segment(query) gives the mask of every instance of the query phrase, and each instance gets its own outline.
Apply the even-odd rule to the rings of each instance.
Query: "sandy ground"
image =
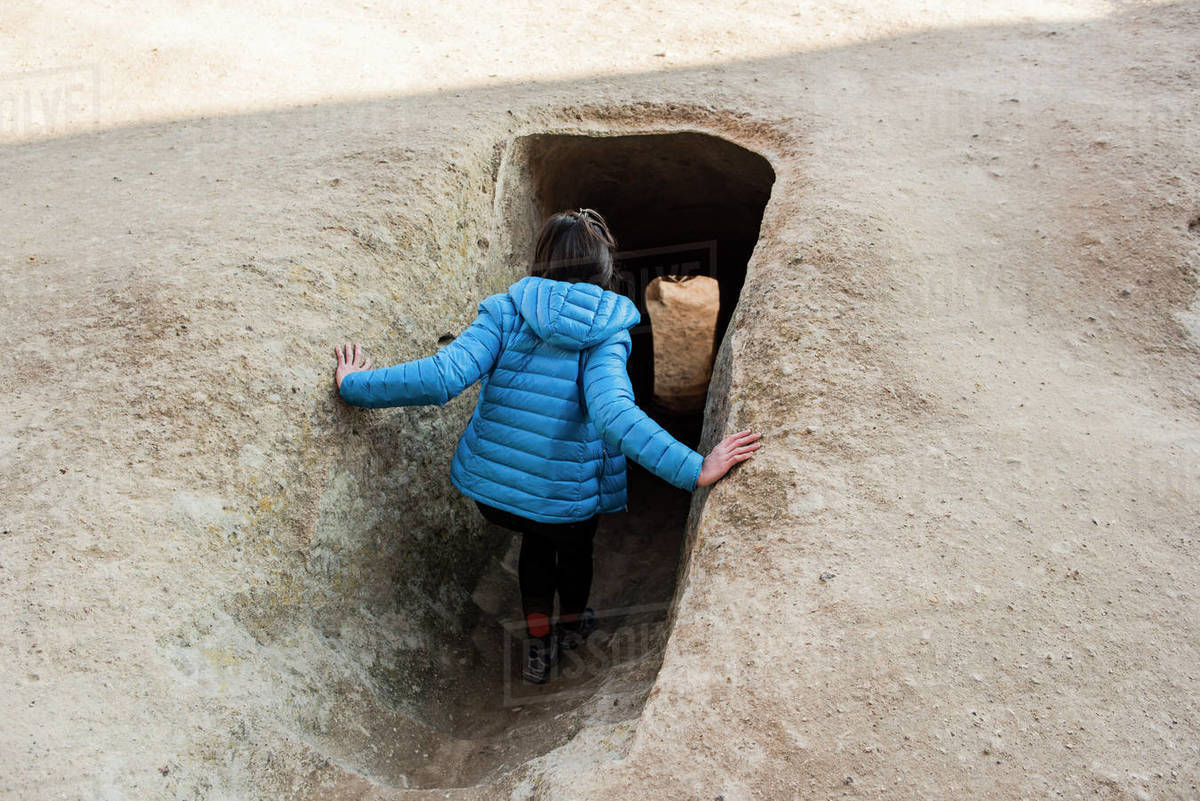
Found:
[[[495,241],[493,153],[520,133],[700,130],[729,138],[770,158],[778,178],[709,400],[708,435],[754,426],[769,446],[693,508],[689,546],[661,671],[640,718],[585,721],[572,741],[487,785],[448,792],[456,798],[1194,798],[1200,796],[1200,569],[1196,561],[1200,495],[1200,159],[1197,155],[1200,11],[1194,3],[962,3],[943,8],[905,4],[617,5],[394,8],[381,4],[244,5],[54,4],[0,12],[4,36],[0,341],[9,357],[0,434],[0,615],[6,635],[0,646],[0,792],[7,798],[444,798],[443,791],[406,791],[353,761],[384,735],[377,698],[346,698],[382,625],[397,640],[416,636],[405,621],[370,617],[387,582],[331,534],[373,519],[372,498],[404,484],[422,499],[444,466],[413,433],[452,443],[467,402],[402,418],[351,416],[330,398],[327,351],[343,337],[376,343],[385,360],[421,356],[470,320],[474,299],[505,284],[485,241]],[[318,607],[298,563],[327,577]],[[436,526],[443,507],[395,512]]]
[[[538,4],[510,0],[477,6],[372,2],[224,2],[203,4],[111,2],[98,6],[63,0],[52,0],[27,9],[6,9],[0,25],[8,41],[3,62],[5,99],[3,135],[15,139],[151,120],[171,120],[195,116],[530,82],[654,73],[780,56],[928,28],[1043,20],[1087,19],[1111,11],[1113,3],[1012,2],[1004,5],[897,3],[882,9],[843,3],[698,3]]]

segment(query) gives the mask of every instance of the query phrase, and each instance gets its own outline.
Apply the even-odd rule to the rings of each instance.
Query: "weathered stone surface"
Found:
[[[646,302],[654,327],[653,339],[655,374],[654,384],[655,398],[666,407],[683,412],[703,408],[707,394],[715,348],[713,338],[720,302],[717,281],[706,276],[697,276],[684,281],[654,280],[647,289]]]
[[[9,798],[432,798],[429,753],[458,768],[470,759],[450,720],[455,634],[475,631],[474,579],[495,575],[507,545],[448,484],[448,461],[475,394],[438,407],[367,413],[338,403],[331,380],[333,343],[362,340],[379,364],[426,355],[472,320],[477,300],[508,285],[520,261],[497,193],[507,141],[524,134],[704,131],[765,155],[778,175],[738,310],[717,358],[704,435],[751,427],[765,432],[761,454],[694,504],[660,672],[640,716],[603,710],[603,689],[574,716],[576,736],[516,771],[448,794],[458,798],[1017,798],[1049,795],[1184,798],[1196,796],[1200,646],[1195,511],[1200,505],[1200,373],[1191,324],[1200,251],[1194,4],[1108,8],[1068,3],[1002,11],[970,3],[934,19],[903,3],[889,11],[776,9],[785,50],[769,50],[760,21],[719,6],[702,22],[674,9],[677,33],[643,9],[600,11],[583,77],[431,92],[221,116],[144,123],[4,145],[0,338],[9,359],[0,426],[0,610],[7,635],[0,644],[0,787]],[[589,54],[617,51],[643,28],[664,39],[625,75],[598,74]],[[575,62],[553,24],[529,20],[514,57],[558,45],[561,76]],[[96,51],[122,77],[139,73],[146,41],[114,38]],[[708,21],[721,21],[741,61],[710,62],[715,39]],[[113,105],[141,121],[158,107],[112,86]],[[469,37],[456,41],[477,67],[496,48]],[[655,72],[677,44],[696,59]],[[272,16],[246,11],[260,37]],[[54,37],[36,26],[29,49]]]

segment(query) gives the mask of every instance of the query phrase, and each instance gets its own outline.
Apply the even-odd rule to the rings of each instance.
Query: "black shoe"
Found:
[[[559,648],[563,650],[571,650],[580,646],[598,628],[594,612],[591,608],[587,608],[575,623],[557,623],[557,631]]]
[[[527,683],[542,684],[549,680],[553,666],[557,660],[557,640],[555,634],[552,632],[542,637],[528,637],[525,641],[525,656],[523,672],[523,678]]]

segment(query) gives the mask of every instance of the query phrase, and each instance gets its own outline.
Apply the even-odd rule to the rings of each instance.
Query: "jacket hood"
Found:
[[[508,292],[521,316],[542,339],[555,346],[570,350],[582,350],[600,343],[618,331],[630,328],[641,321],[640,314],[635,304],[627,297],[594,284],[559,281],[535,276],[526,276],[511,286]]]

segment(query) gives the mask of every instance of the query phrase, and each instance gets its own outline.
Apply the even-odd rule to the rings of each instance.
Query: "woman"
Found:
[[[706,458],[674,438],[636,406],[626,367],[632,343],[628,329],[641,321],[633,301],[613,291],[616,243],[602,215],[590,209],[560,212],[547,219],[538,234],[531,274],[480,303],[477,318],[459,337],[431,356],[372,371],[358,344],[335,348],[337,384],[341,398],[354,405],[372,408],[407,405],[444,404],[478,380],[482,383],[477,404],[453,456],[450,475],[453,486],[476,502],[485,519],[523,534],[518,571],[528,638],[523,675],[528,682],[545,683],[561,649],[576,648],[595,628],[594,614],[586,606],[592,579],[592,542],[600,515],[626,508],[626,457],[673,485],[691,491],[714,483],[760,447],[759,435],[746,430],[725,438]],[[551,627],[556,593],[560,612],[556,626]]]

